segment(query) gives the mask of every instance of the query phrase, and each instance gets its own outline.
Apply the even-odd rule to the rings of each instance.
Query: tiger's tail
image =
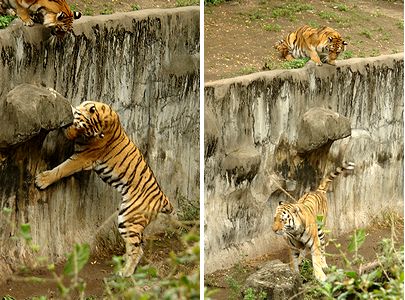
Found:
[[[322,179],[317,189],[317,191],[319,191],[326,192],[328,188],[330,183],[338,176],[343,172],[346,170],[354,170],[355,164],[356,163],[350,162],[346,162],[348,163],[344,163],[341,167],[338,167],[326,177]]]

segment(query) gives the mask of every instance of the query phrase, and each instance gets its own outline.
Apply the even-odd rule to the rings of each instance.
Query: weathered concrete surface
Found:
[[[332,229],[332,235],[339,235],[358,227],[367,225],[384,210],[403,211],[403,53],[372,58],[338,61],[337,67],[327,66],[317,67],[310,63],[303,69],[270,71],[208,83],[205,87],[205,218],[205,270],[209,273],[215,270],[228,267],[243,257],[255,257],[266,253],[279,251],[285,247],[285,242],[270,230],[275,210],[279,201],[291,200],[280,188],[286,189],[296,200],[306,190],[316,187],[321,177],[344,161],[352,161],[357,164],[353,175],[338,177],[332,185],[332,192],[328,193],[329,203],[328,228]],[[317,148],[311,151],[298,151],[297,142],[309,138],[301,127],[304,114],[314,108],[329,109],[350,120],[349,128],[344,123],[338,127],[344,137],[351,130],[351,136],[334,142],[330,141],[318,143]],[[235,172],[229,172],[229,154],[234,148],[250,159],[239,159],[240,163],[232,166]],[[258,152],[260,159],[256,158]]]
[[[40,83],[57,91],[75,106],[84,100],[94,99],[110,104],[119,114],[123,125],[131,138],[145,155],[162,188],[176,206],[179,199],[198,208],[199,194],[199,7],[178,8],[180,9],[148,10],[104,16],[84,17],[74,22],[73,33],[58,44],[49,40],[49,31],[42,26],[27,28],[18,24],[8,29],[0,30],[0,99],[4,98],[11,89],[22,83]],[[58,260],[71,250],[73,244],[86,242],[91,244],[93,251],[103,251],[116,250],[120,241],[116,234],[116,212],[122,197],[91,172],[82,172],[61,181],[41,192],[34,187],[34,176],[41,171],[54,167],[72,154],[72,144],[65,139],[60,131],[42,132],[27,142],[0,151],[0,210],[7,206],[12,212],[9,218],[0,213],[0,272],[10,271],[11,266],[31,262],[32,254],[21,241],[9,238],[16,235],[20,224],[31,223],[33,242],[41,246],[41,254]],[[181,217],[183,207],[179,206],[179,213]]]
[[[264,264],[259,270],[249,276],[246,281],[244,287],[244,291],[249,288],[251,288],[257,292],[261,291],[266,292],[266,299],[273,300],[277,300],[294,299],[303,299],[303,294],[299,292],[302,285],[301,275],[291,271],[290,267],[279,260],[274,260]]]
[[[0,100],[0,120],[2,120],[2,127],[0,133],[0,148],[6,148],[28,140],[33,137],[39,134],[41,129],[50,131],[71,124],[73,120],[73,116],[71,106],[68,100],[52,89],[30,84],[21,84],[9,92],[6,97]]]

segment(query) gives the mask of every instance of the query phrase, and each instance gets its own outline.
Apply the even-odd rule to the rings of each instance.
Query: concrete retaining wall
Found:
[[[329,212],[327,224],[333,235],[339,235],[358,227],[366,226],[385,210],[403,211],[403,82],[404,74],[403,53],[372,58],[339,61],[336,67],[326,65],[318,67],[311,63],[299,70],[280,70],[260,73],[208,83],[205,87],[205,160],[205,269],[208,273],[218,269],[227,267],[241,259],[277,251],[285,247],[284,242],[270,230],[276,206],[280,200],[290,200],[279,188],[285,188],[296,200],[306,190],[316,187],[322,176],[344,161],[352,161],[356,163],[354,174],[340,177],[332,184],[332,191],[328,193],[329,203]],[[302,118],[305,112],[314,107],[328,108],[350,119],[352,136],[325,145],[315,150],[301,153],[297,146]]]
[[[30,28],[23,27],[20,22],[0,32],[0,99],[4,99],[11,89],[22,83],[42,84],[55,90],[75,105],[83,101],[92,99],[108,103],[117,111],[127,132],[145,155],[163,189],[181,213],[183,209],[198,208],[199,196],[199,7],[189,7],[176,9],[150,10],[93,17],[83,17],[74,23],[74,33],[58,43],[49,38],[49,31],[40,25]],[[65,140],[60,132],[54,131],[47,135],[43,132],[27,142],[8,148],[0,149],[0,209],[11,208],[11,215],[0,218],[0,272],[9,272],[16,263],[30,263],[32,255],[20,240],[10,239],[17,235],[19,224],[30,223],[32,230],[33,242],[40,245],[42,255],[57,259],[70,250],[74,243],[90,242],[94,250],[107,251],[116,248],[119,241],[115,234],[115,218],[111,218],[109,223],[103,224],[117,210],[121,198],[118,193],[104,183],[93,172],[82,172],[58,183],[44,191],[38,191],[34,186],[33,177],[41,171],[54,167],[72,154],[72,145]],[[56,110],[49,114],[59,114]]]

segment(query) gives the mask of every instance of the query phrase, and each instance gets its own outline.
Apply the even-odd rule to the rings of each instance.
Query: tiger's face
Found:
[[[330,37],[328,38],[329,42],[326,48],[328,51],[328,63],[334,65],[336,64],[335,61],[341,52],[345,51],[347,43],[348,42],[343,41],[341,37]]]
[[[297,230],[297,226],[296,221],[298,216],[299,208],[292,204],[288,203],[279,202],[279,206],[277,207],[275,216],[274,217],[274,221],[272,226],[272,230],[279,235],[285,235],[289,232],[293,232]]]
[[[93,101],[85,101],[78,106],[74,108],[72,108],[74,117],[73,125],[77,132],[77,134],[89,138],[104,138],[106,134],[108,134],[113,123],[117,121],[118,117],[116,113],[109,106],[104,103],[97,102]]]
[[[71,32],[73,29],[73,20],[78,19],[82,16],[80,12],[73,12],[69,9],[67,10],[58,12],[58,13],[47,12],[43,13],[44,18],[43,25],[51,29],[51,33],[59,38],[64,38],[65,34]]]

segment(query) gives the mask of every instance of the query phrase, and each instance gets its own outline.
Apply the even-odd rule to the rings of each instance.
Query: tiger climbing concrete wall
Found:
[[[143,152],[162,188],[178,210],[179,215],[198,215],[199,197],[199,7],[177,8],[179,9],[149,10],[115,14],[107,16],[83,17],[74,24],[73,34],[58,42],[51,42],[48,31],[42,26],[27,28],[18,23],[0,31],[0,99],[3,104],[13,87],[30,96],[29,87],[25,86],[23,92],[19,85],[29,83],[52,88],[75,106],[85,100],[96,100],[108,103],[120,116],[121,122],[131,138]],[[90,243],[94,251],[108,251],[117,247],[116,218],[112,214],[116,213],[122,196],[91,172],[82,172],[63,181],[44,191],[38,191],[34,186],[34,176],[39,172],[56,166],[72,153],[72,144],[66,141],[58,130],[52,131],[47,135],[34,120],[31,124],[32,132],[19,133],[24,127],[24,120],[15,120],[14,128],[16,132],[1,133],[6,127],[0,128],[0,141],[4,136],[15,137],[15,145],[6,139],[0,142],[0,212],[5,208],[10,209],[11,215],[0,218],[0,272],[9,272],[11,265],[16,262],[29,264],[31,253],[20,240],[9,239],[17,234],[19,225],[25,223],[31,224],[33,242],[41,247],[42,255],[58,259],[71,250],[73,243]],[[61,108],[50,101],[44,108],[35,107],[38,115],[62,114]],[[62,122],[41,128],[55,129],[69,121],[69,111]],[[34,105],[27,95],[27,106]],[[17,106],[17,111],[24,115],[20,108],[25,106]],[[32,138],[27,140],[21,139],[25,135]]]
[[[404,72],[403,53],[379,57],[338,61],[336,67],[327,66],[317,67],[310,63],[305,68],[297,70],[277,70],[207,83],[205,89],[205,247],[206,273],[226,267],[246,257],[256,257],[266,253],[280,251],[284,244],[271,230],[275,209],[279,201],[290,200],[281,189],[285,190],[296,199],[310,188],[315,188],[322,176],[333,169],[344,160],[356,162],[356,168],[352,175],[339,178],[332,184],[334,190],[328,194],[329,206],[327,225],[335,236],[345,233],[357,227],[366,226],[386,210],[403,211],[403,80]]]

